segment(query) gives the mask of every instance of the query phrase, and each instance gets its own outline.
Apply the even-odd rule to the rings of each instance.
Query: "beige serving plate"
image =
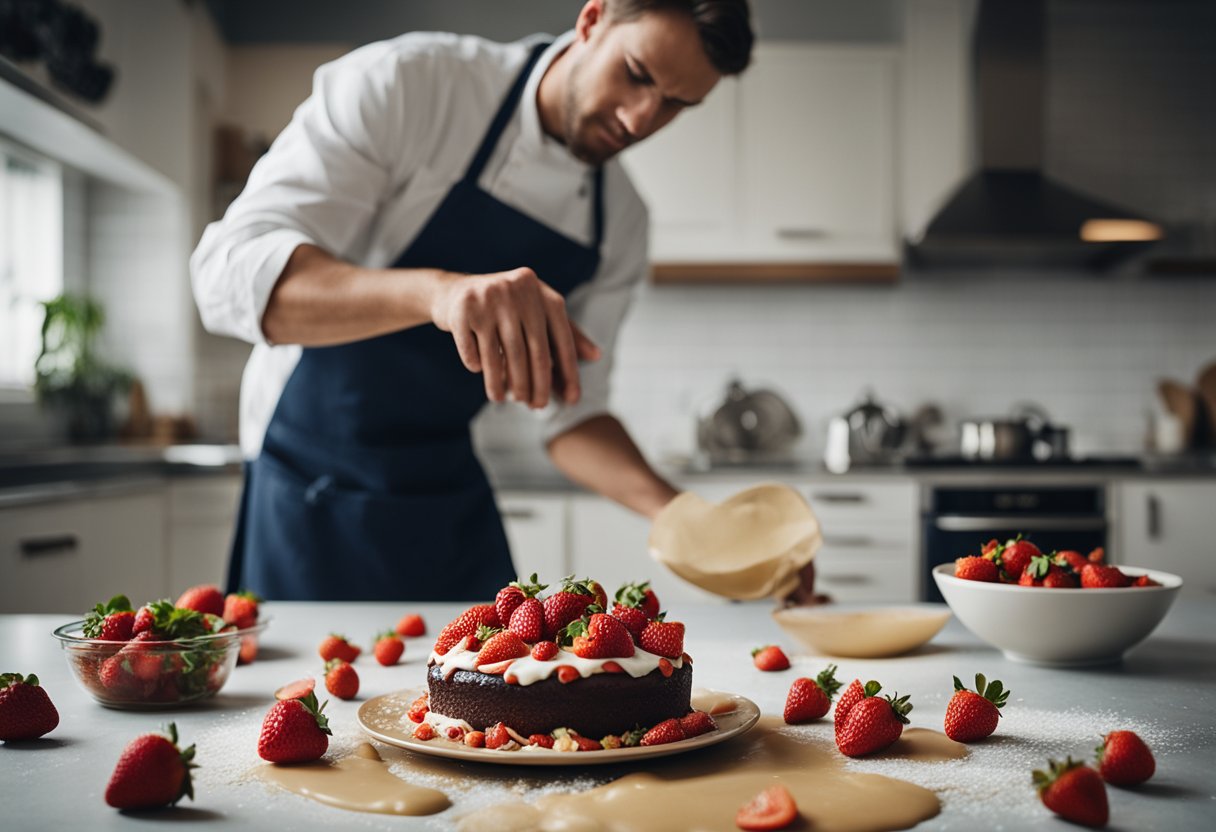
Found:
[[[905,654],[925,644],[939,632],[952,615],[948,606],[940,604],[875,607],[837,607],[830,605],[785,608],[773,611],[774,619],[784,631],[815,653],[828,656],[852,658],[883,658]]]

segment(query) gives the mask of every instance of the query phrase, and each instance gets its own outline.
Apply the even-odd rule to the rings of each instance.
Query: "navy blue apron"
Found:
[[[483,377],[464,368],[450,334],[428,324],[345,345],[304,349],[270,421],[260,456],[249,464],[228,579],[229,589],[248,588],[271,600],[488,600],[514,576],[508,545],[490,486],[474,451],[468,424],[486,402]],[[593,194],[593,243],[586,247],[488,194],[477,182],[519,102],[529,74],[547,44],[538,44],[504,99],[462,179],[453,186],[419,234],[392,265],[399,268],[424,267],[481,275],[527,266],[563,296],[592,278],[598,266],[603,223],[601,170],[596,170]]]

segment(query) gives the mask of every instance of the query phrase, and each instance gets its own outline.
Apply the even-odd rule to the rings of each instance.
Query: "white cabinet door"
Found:
[[[169,515],[170,541],[168,565],[169,594],[175,599],[186,588],[200,584],[216,584],[224,586],[243,482],[241,475],[217,475],[175,479],[169,485]]]
[[[743,75],[739,94],[742,154],[740,175],[745,249],[751,256],[784,261],[876,259],[896,259],[895,176],[896,56],[886,49],[769,44],[757,49],[754,65]]]
[[[572,569],[577,576],[594,578],[602,582],[610,597],[621,584],[649,580],[664,609],[678,602],[699,602],[722,599],[687,583],[650,557],[648,543],[651,524],[649,520],[602,498],[579,495],[571,498],[571,543]]]
[[[0,584],[0,613],[63,613],[81,616],[95,604],[118,594],[126,594],[134,605],[164,596],[166,589],[165,551],[166,541],[165,493],[159,486],[151,490],[0,509],[0,569],[4,577]]]
[[[536,573],[542,583],[554,584],[572,571],[567,554],[567,525],[568,497],[563,494],[547,495],[528,492],[508,492],[499,492],[498,503],[506,531],[516,573],[521,578]]]
[[[1110,555],[1115,563],[1158,569],[1181,576],[1184,582],[1182,594],[1191,597],[1216,598],[1216,483],[1199,480],[1132,480],[1121,483],[1119,489],[1119,538]]]

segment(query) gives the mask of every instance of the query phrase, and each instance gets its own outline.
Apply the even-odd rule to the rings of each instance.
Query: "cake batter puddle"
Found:
[[[331,762],[324,761],[295,765],[281,765],[267,764],[256,769],[256,776],[290,791],[328,805],[352,811],[413,816],[435,814],[448,808],[451,804],[446,794],[435,789],[413,785],[393,775],[374,747],[365,741],[357,746],[353,754]]]
[[[909,828],[940,813],[940,803],[934,792],[901,780],[847,770],[844,758],[830,745],[785,726],[779,718],[769,716],[747,734],[694,755],[654,760],[645,772],[634,771],[604,785],[577,794],[547,795],[531,804],[506,804],[477,811],[460,818],[459,829],[474,832],[490,828],[504,831],[579,829],[583,832],[661,832],[672,829],[697,830],[734,830],[736,811],[763,789],[777,782],[787,786],[798,805],[803,826],[821,832],[876,832]],[[965,747],[927,729],[911,729],[885,756],[928,761],[955,759],[967,753]]]

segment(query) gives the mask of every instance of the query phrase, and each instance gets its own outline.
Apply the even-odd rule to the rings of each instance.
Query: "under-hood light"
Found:
[[[1147,242],[1162,239],[1164,232],[1160,226],[1148,221],[1132,219],[1091,219],[1084,222],[1080,230],[1080,238],[1087,242]]]

